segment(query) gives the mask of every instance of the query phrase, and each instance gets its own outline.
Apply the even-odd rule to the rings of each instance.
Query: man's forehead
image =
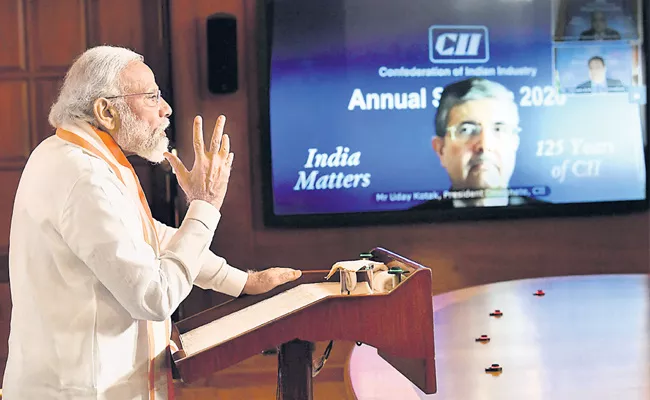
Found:
[[[506,120],[515,122],[518,118],[518,111],[516,105],[511,101],[492,98],[483,98],[485,99],[470,100],[455,106],[450,110],[449,117],[449,123],[453,122],[457,123],[465,120],[469,120],[477,122],[484,121],[501,121]]]
[[[598,67],[602,67],[604,66],[603,62],[597,59],[596,59],[589,61],[589,66],[593,68]]]
[[[133,62],[124,69],[121,76],[122,83],[128,88],[132,90],[137,90],[144,91],[153,90],[157,88],[155,77],[151,69],[145,63],[137,61],[139,62]]]

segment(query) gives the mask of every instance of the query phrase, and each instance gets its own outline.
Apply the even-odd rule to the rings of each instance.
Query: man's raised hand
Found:
[[[203,132],[202,119],[199,115],[195,117],[193,127],[193,144],[195,156],[194,164],[189,172],[178,157],[168,152],[164,154],[174,170],[180,186],[185,193],[189,203],[193,200],[203,200],[210,203],[219,210],[223,203],[226,193],[234,156],[230,151],[230,142],[227,134],[223,134],[226,118],[222,115],[217,118],[210,144],[210,148],[206,151],[203,139]]]

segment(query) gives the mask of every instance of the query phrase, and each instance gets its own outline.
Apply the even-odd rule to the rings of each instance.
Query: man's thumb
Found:
[[[167,152],[163,154],[165,158],[170,164],[174,173],[177,174],[185,169],[184,167],[180,161],[176,156],[171,153]]]

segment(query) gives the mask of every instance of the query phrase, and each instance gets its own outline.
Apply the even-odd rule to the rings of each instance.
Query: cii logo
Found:
[[[434,25],[429,28],[429,56],[432,63],[486,63],[489,59],[489,46],[488,29],[484,26],[446,26]]]

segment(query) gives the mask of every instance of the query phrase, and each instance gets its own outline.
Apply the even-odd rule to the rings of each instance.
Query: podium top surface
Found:
[[[186,356],[192,356],[213,346],[217,346],[227,341],[298,310],[302,309],[328,297],[341,296],[339,282],[321,282],[315,283],[302,284],[227,315],[187,332],[180,336],[182,347],[185,352]],[[360,282],[350,296],[364,296],[372,295],[368,282]]]
[[[531,279],[490,284],[434,296],[435,342],[438,392],[434,395],[424,395],[382,359],[373,348],[367,346],[355,347],[350,358],[350,380],[357,398],[416,400],[421,399],[441,400],[456,399],[551,399],[558,400],[591,399],[606,400],[618,398],[629,400],[650,399],[650,299],[648,275],[597,275]],[[485,368],[496,362],[504,369],[500,374],[485,373]],[[491,339],[488,343],[475,342],[484,333]],[[491,317],[489,313],[497,309],[504,313],[500,318]],[[544,296],[534,296],[538,289],[544,290]]]

